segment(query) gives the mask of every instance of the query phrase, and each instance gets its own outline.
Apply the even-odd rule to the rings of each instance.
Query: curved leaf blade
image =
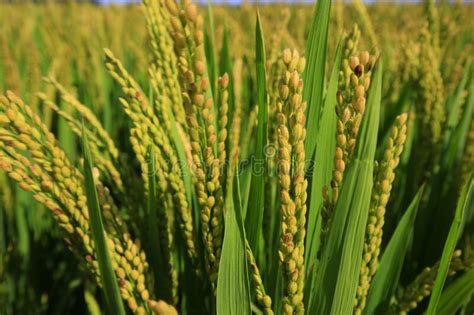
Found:
[[[431,315],[438,313],[436,311],[440,296],[441,296],[441,292],[448,274],[450,262],[456,246],[459,236],[464,214],[468,204],[469,196],[472,191],[473,175],[464,186],[458,201],[456,209],[455,216],[450,229],[447,240],[445,244],[438,271],[426,314]]]
[[[104,292],[110,314],[125,315],[125,312],[118,285],[116,276],[112,266],[107,243],[105,236],[105,230],[103,225],[101,211],[93,175],[93,165],[90,148],[87,137],[83,130],[82,140],[84,155],[84,172],[86,193],[90,224],[98,262],[99,266],[102,289]]]
[[[225,216],[225,229],[218,277],[217,290],[217,315],[251,315],[251,309],[250,289],[248,277],[248,271],[245,242],[245,234],[242,217],[240,190],[237,177],[236,178],[233,189],[233,194],[234,198],[229,202]]]
[[[472,297],[474,293],[474,269],[467,272],[463,275],[454,281],[442,294],[439,300],[437,310],[437,314],[454,314],[464,305],[469,302]]]
[[[335,111],[339,72],[342,53],[342,46],[340,42],[338,46],[329,85],[328,91],[325,98],[321,120],[321,130],[317,136],[318,147],[315,152],[313,178],[311,185],[310,203],[308,209],[308,219],[306,243],[305,246],[306,250],[305,261],[307,275],[307,292],[311,292],[311,289],[315,276],[314,270],[317,258],[317,254],[319,249],[319,242],[321,230],[321,223],[320,212],[324,201],[322,193],[324,186],[329,186],[332,176],[332,172],[334,161],[333,156],[330,152],[335,152],[336,144],[336,137],[335,139],[336,130],[337,116]]]
[[[383,254],[373,281],[370,287],[366,308],[364,310],[364,314],[384,314],[387,309],[391,298],[397,287],[406,254],[413,238],[414,230],[414,225],[418,209],[423,193],[423,186],[414,198],[400,221]]]
[[[265,148],[267,141],[268,109],[266,83],[265,55],[264,42],[260,16],[257,10],[256,37],[256,60],[257,82],[258,118],[257,140],[255,158],[253,162],[249,201],[245,223],[249,245],[254,253],[258,253],[257,243],[261,233],[263,218],[265,179],[264,180]]]
[[[349,165],[342,185],[340,197],[336,206],[334,218],[330,227],[327,244],[324,249],[316,277],[316,287],[313,291],[315,295],[308,311],[311,314],[351,314],[353,310],[353,303],[359,281],[359,273],[361,264],[365,233],[373,181],[373,173],[374,159],[380,113],[381,91],[382,78],[381,73],[381,64],[375,67],[374,80],[369,90],[367,111],[363,118],[360,131],[357,140],[354,158]]]
[[[319,129],[319,120],[321,112],[321,108],[323,103],[323,97],[325,78],[325,72],[327,49],[327,43],[331,2],[330,0],[319,0],[315,7],[315,11],[306,48],[305,54],[308,62],[303,77],[304,84],[303,91],[303,99],[308,102],[307,117],[307,136],[305,146],[305,157],[313,157],[316,146],[316,139]]]

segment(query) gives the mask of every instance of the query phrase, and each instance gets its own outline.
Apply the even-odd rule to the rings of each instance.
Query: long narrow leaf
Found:
[[[375,65],[373,76],[373,82],[369,88],[367,104],[367,112],[364,114],[358,135],[356,145],[354,151],[354,157],[357,159],[370,159],[373,161],[377,144],[377,140],[372,138],[378,134],[379,118],[379,114],[381,103],[382,77],[382,65],[381,60]],[[375,117],[376,114],[378,117]]]
[[[245,234],[242,217],[240,189],[237,176],[236,178],[233,190],[233,199],[229,203],[225,215],[225,230],[221,258],[219,266],[219,271],[217,289],[217,315],[244,315],[251,314],[251,304],[245,243]]]
[[[103,291],[104,291],[108,307],[111,314],[125,315],[125,312],[116,277],[112,266],[105,234],[99,202],[93,175],[93,163],[87,137],[84,132],[82,138],[84,158],[84,173],[86,190],[87,202],[89,212],[90,224],[100,272],[100,277]]]
[[[309,314],[352,314],[354,300],[359,280],[359,273],[362,260],[362,254],[371,193],[373,184],[373,167],[379,121],[379,115],[381,96],[381,67],[379,63],[374,70],[374,80],[369,91],[367,106],[367,111],[363,118],[354,153],[354,157],[348,167],[346,176],[343,181],[340,197],[336,206],[334,219],[330,227],[327,244],[323,252],[316,276],[316,286],[310,294],[315,294],[314,300],[310,303]]]
[[[404,260],[410,244],[413,238],[415,219],[423,192],[423,186],[414,198],[400,221],[383,254],[373,281],[370,288],[366,307],[363,314],[385,314],[391,298],[397,287]]]
[[[316,138],[319,128],[319,121],[323,99],[323,94],[325,78],[325,70],[327,50],[327,43],[331,2],[330,0],[319,0],[316,6],[314,15],[306,48],[306,57],[308,61],[307,67],[303,75],[304,84],[303,93],[303,99],[307,101],[308,105],[307,114],[307,136],[305,144],[305,157],[312,157],[316,146]]]
[[[308,208],[308,221],[307,230],[305,264],[307,273],[306,290],[310,292],[316,274],[314,270],[317,258],[321,229],[321,218],[320,213],[323,203],[323,188],[330,185],[334,160],[332,152],[335,152],[336,144],[336,130],[337,116],[335,111],[339,72],[342,53],[342,45],[339,43],[329,85],[328,91],[326,95],[321,120],[321,130],[317,136],[318,147],[315,153],[315,166],[312,177],[311,187],[310,204]],[[310,298],[312,295],[305,294],[306,298]]]
[[[235,104],[234,96],[234,79],[232,75],[233,68],[232,61],[230,53],[229,32],[227,24],[225,24],[223,33],[222,38],[222,44],[221,48],[220,57],[219,74],[222,75],[226,73],[232,78],[229,82],[228,89],[228,93],[229,97],[228,102],[228,112],[227,114],[229,123],[233,121]],[[230,137],[227,137],[226,142],[226,146],[227,150],[230,150]],[[238,77],[237,80],[241,80]]]
[[[344,182],[341,193],[341,198],[336,207],[336,212],[343,212],[342,209],[349,211],[344,243],[342,247],[342,254],[331,312],[331,314],[351,314],[353,307],[353,302],[359,281],[358,273],[360,269],[368,214],[367,210],[370,204],[370,199],[373,183],[373,164],[377,141],[380,113],[382,78],[382,68],[379,62],[374,72],[374,83],[370,88],[368,98],[368,110],[363,118],[354,153],[354,166],[349,165],[348,181],[350,189]],[[351,174],[356,174],[354,183],[350,181],[352,178]],[[349,172],[354,168],[354,173]]]
[[[467,204],[472,188],[473,176],[465,185],[458,200],[454,219],[451,226],[444,248],[435,282],[430,299],[426,314],[429,315],[436,314],[436,310],[444,283],[448,274],[450,262],[456,246],[459,237],[461,224],[462,224],[464,212],[466,211]]]
[[[343,219],[345,219],[342,243],[337,244],[340,258],[336,266],[340,267],[332,272],[337,273],[337,279],[331,309],[331,314],[350,314],[353,307],[353,301],[359,281],[359,272],[362,260],[362,254],[364,242],[365,230],[368,214],[367,210],[370,204],[370,198],[373,182],[372,178],[373,168],[373,161],[367,160],[354,160],[348,172],[347,182],[343,185],[341,193],[341,198],[336,209],[336,218],[333,223],[341,222],[341,219],[337,220],[338,215]]]
[[[474,269],[472,269],[454,281],[442,294],[439,300],[437,310],[437,314],[454,314],[464,305],[468,303],[471,299],[474,292]]]
[[[255,153],[255,158],[253,161],[251,184],[248,207],[245,224],[248,235],[248,242],[253,252],[257,254],[257,243],[259,239],[261,231],[263,218],[264,194],[265,182],[264,178],[265,162],[265,148],[267,141],[268,110],[266,84],[265,56],[264,41],[259,12],[257,12],[256,35],[256,60],[257,82],[258,112],[258,118],[257,141]]]

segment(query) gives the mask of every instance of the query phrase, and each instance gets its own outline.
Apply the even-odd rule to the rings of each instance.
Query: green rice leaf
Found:
[[[406,254],[413,239],[414,229],[414,225],[418,209],[423,193],[423,186],[418,192],[400,221],[383,254],[370,288],[366,307],[363,314],[385,314],[391,298],[397,287]]]
[[[87,202],[89,213],[91,230],[96,252],[96,258],[98,262],[102,287],[104,292],[110,314],[126,315],[120,294],[116,276],[112,266],[107,243],[105,236],[105,230],[103,225],[101,211],[92,171],[93,165],[91,154],[87,137],[83,131],[82,139],[84,159],[84,173]]]
[[[312,292],[315,296],[309,308],[309,314],[347,314],[351,313],[359,278],[359,272],[362,260],[362,254],[364,238],[372,185],[373,162],[366,160],[354,160],[349,167],[343,184],[339,201],[336,207],[335,215],[331,227],[327,245],[322,255],[316,277],[316,285]]]
[[[446,289],[442,294],[439,300],[437,310],[437,314],[457,314],[458,311],[462,306],[467,304],[471,299],[474,292],[474,268],[461,276],[457,279],[450,285]]]
[[[241,202],[240,188],[237,175],[236,175],[233,190],[233,197],[228,204],[225,215],[225,230],[218,276],[217,293],[217,315],[244,315],[251,314],[251,303],[245,242],[245,232],[243,224]]]
[[[254,253],[258,253],[257,243],[261,233],[263,217],[264,197],[265,181],[264,176],[265,154],[265,148],[267,141],[268,107],[266,85],[266,72],[265,65],[266,59],[265,54],[263,33],[261,26],[261,21],[259,13],[257,11],[256,34],[256,60],[257,82],[258,118],[257,140],[255,152],[255,158],[252,162],[252,173],[249,200],[245,224],[246,230],[248,234],[248,241],[251,248]]]
[[[220,63],[219,68],[221,76],[225,73],[227,73],[231,79],[229,80],[228,91],[228,112],[227,114],[229,123],[233,121],[234,113],[234,102],[235,104],[234,95],[234,79],[232,75],[233,68],[232,61],[230,53],[229,32],[227,24],[225,24],[223,33],[222,38],[222,47],[220,53]],[[228,151],[228,155],[230,155],[230,137],[227,137],[226,142],[226,147]],[[236,78],[239,80],[241,78]]]
[[[224,28],[222,38],[222,44],[220,54],[220,60],[219,66],[220,74],[223,74],[227,72],[230,76],[232,72],[232,61],[230,53],[229,32],[229,30],[227,24],[224,24]],[[232,93],[229,93],[229,96],[232,96]],[[232,80],[228,83],[231,84]]]
[[[378,135],[379,118],[374,117],[375,114],[379,115],[381,101],[382,79],[382,64],[380,59],[379,61],[375,66],[373,74],[373,82],[369,89],[367,103],[367,112],[364,114],[354,150],[354,158],[359,159],[369,159],[373,161],[377,143],[376,139],[373,140],[374,135]]]
[[[342,53],[342,45],[339,43],[337,50],[330,81],[328,91],[325,98],[321,120],[321,132],[318,133],[317,138],[318,147],[315,153],[313,177],[311,187],[310,204],[308,208],[308,216],[307,235],[305,247],[306,249],[305,262],[307,274],[307,283],[311,283],[315,275],[313,271],[317,258],[318,253],[321,228],[321,222],[320,213],[323,203],[323,197],[322,192],[325,185],[329,187],[331,179],[334,161],[332,152],[335,152],[336,144],[336,137],[335,139],[336,130],[337,116],[335,111],[339,72]]]
[[[308,314],[351,314],[353,309],[353,303],[359,281],[359,273],[362,260],[362,256],[368,212],[373,182],[373,171],[375,150],[377,138],[381,97],[381,67],[379,63],[374,70],[374,80],[369,90],[367,110],[363,118],[355,149],[354,158],[349,165],[342,186],[333,221],[330,227],[327,244],[322,254],[316,277],[316,287],[310,292],[316,296],[310,304]]]
[[[437,306],[440,298],[441,292],[449,270],[449,266],[460,234],[460,230],[463,220],[464,213],[469,202],[467,202],[472,191],[472,185],[473,179],[472,175],[468,182],[464,186],[458,200],[454,219],[451,226],[444,248],[435,282],[430,299],[426,314],[429,315],[437,314]]]
[[[325,79],[325,70],[327,50],[327,43],[331,2],[330,0],[319,0],[317,3],[309,35],[305,53],[308,63],[305,71],[303,75],[304,86],[303,91],[303,99],[308,102],[307,117],[307,136],[305,144],[305,157],[312,157],[316,147],[316,139],[319,129],[319,121],[323,100],[323,95]]]

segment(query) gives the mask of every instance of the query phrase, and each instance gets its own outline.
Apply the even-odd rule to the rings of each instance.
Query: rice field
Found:
[[[141,5],[101,7],[86,3],[0,3],[0,314],[159,314],[372,315],[387,314],[469,315],[474,313],[474,209],[473,186],[474,154],[474,4],[427,1],[417,4],[364,3],[321,0],[313,5],[256,4],[200,6],[188,0],[144,0]]]

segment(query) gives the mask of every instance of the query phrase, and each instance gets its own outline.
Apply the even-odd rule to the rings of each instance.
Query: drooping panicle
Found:
[[[304,261],[304,246],[306,217],[307,181],[305,177],[305,159],[304,140],[306,136],[306,119],[305,115],[306,103],[302,99],[303,83],[299,74],[304,70],[305,60],[296,50],[285,49],[282,58],[286,70],[280,81],[279,94],[279,100],[277,104],[278,116],[278,175],[280,187],[280,197],[281,233],[279,253],[281,263],[283,267],[284,287],[283,308],[284,314],[304,314],[303,294],[305,270]]]

